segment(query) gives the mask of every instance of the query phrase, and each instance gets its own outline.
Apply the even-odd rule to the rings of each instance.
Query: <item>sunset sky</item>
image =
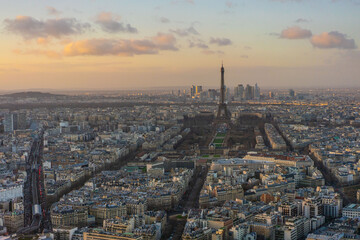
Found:
[[[262,88],[315,87],[360,87],[360,53],[359,49],[360,35],[360,0],[159,0],[17,0],[3,1],[0,10],[1,21],[0,56],[0,76],[1,90],[32,89],[89,89],[96,90],[139,89],[159,87],[186,86],[194,84],[215,88],[219,85],[220,65],[224,60],[226,84],[231,87],[240,84],[259,84]]]

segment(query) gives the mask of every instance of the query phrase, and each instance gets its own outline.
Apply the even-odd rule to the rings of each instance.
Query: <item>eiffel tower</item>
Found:
[[[230,124],[231,118],[231,114],[229,110],[228,112],[227,105],[225,102],[225,90],[224,75],[225,71],[222,63],[221,72],[221,81],[220,96],[220,100],[218,108],[218,111],[216,119],[215,118],[216,123],[226,123]]]

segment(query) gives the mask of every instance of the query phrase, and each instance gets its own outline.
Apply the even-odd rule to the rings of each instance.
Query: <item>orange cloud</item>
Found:
[[[294,27],[290,27],[282,31],[280,35],[281,38],[290,39],[302,39],[309,38],[312,36],[312,32],[310,30],[299,28],[301,27],[295,26]]]
[[[158,33],[158,35],[152,38],[152,42],[156,45],[157,45],[158,48],[162,50],[174,50],[174,51],[178,50],[175,46],[176,42],[176,38],[171,34]]]
[[[96,56],[111,55],[128,56],[148,54],[156,54],[162,50],[167,50],[176,51],[179,49],[175,46],[176,42],[176,38],[170,34],[164,34],[160,33],[151,39],[138,40],[110,39],[92,39],[82,40],[70,43],[65,46],[63,51],[65,56],[93,55]]]
[[[48,45],[49,44],[51,40],[49,38],[45,38],[42,37],[38,38],[36,42],[37,42],[38,45]]]
[[[55,19],[39,20],[29,16],[18,16],[14,19],[4,19],[5,29],[9,32],[23,36],[26,39],[32,39],[42,37],[44,38],[49,37],[61,38],[60,37],[83,33],[83,32],[91,27],[89,23],[82,23],[74,18],[61,18]]]
[[[121,17],[113,14],[110,12],[103,12],[99,14],[98,14],[95,22],[101,27],[103,31],[110,33],[126,32],[129,33],[137,33],[138,31],[137,29],[129,24],[125,24],[121,22],[120,21]]]
[[[349,49],[353,49],[357,48],[354,39],[348,39],[346,35],[336,31],[331,31],[333,32],[325,32],[319,35],[314,35],[311,40],[312,45],[315,47],[324,49],[329,48]]]

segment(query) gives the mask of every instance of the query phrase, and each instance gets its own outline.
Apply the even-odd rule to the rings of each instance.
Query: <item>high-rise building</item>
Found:
[[[4,126],[4,132],[10,132],[14,131],[14,127],[13,114],[5,114],[3,122]]]
[[[196,95],[200,94],[202,91],[202,86],[196,86]]]
[[[15,113],[10,113],[5,115],[3,125],[4,123],[4,131],[7,132],[11,132],[17,129],[18,126],[17,121],[17,114]]]
[[[193,84],[190,91],[191,93],[191,97],[194,97],[196,92],[196,86],[194,85]]]
[[[22,112],[21,112],[17,114],[18,119],[17,124],[18,122],[18,129],[23,130],[27,128],[26,115],[26,113]]]
[[[237,100],[242,100],[244,97],[244,86],[241,84],[239,84],[239,85],[235,87],[234,92],[234,98]]]
[[[217,93],[216,89],[209,89],[208,92],[208,98],[212,99],[210,100],[215,100],[217,95]]]
[[[11,132],[15,130],[22,129],[20,130],[26,129],[27,126],[26,121],[26,113],[7,113],[9,114],[5,114],[3,122],[4,126],[4,131],[7,132]]]
[[[250,86],[248,83],[245,88],[244,98],[245,100],[249,100],[250,98],[251,92],[250,94],[251,90]]]
[[[245,99],[248,100],[252,100],[254,99],[255,87],[253,86],[249,86],[251,85],[247,84],[245,90]]]
[[[191,92],[191,97],[200,97],[200,95],[202,92],[202,86],[200,86],[192,85]]]
[[[238,96],[238,86],[234,87],[234,97],[237,98]]]
[[[269,94],[269,98],[272,99],[274,97],[274,93],[270,91]]]
[[[289,95],[291,98],[295,98],[295,91],[293,89],[289,89]]]
[[[260,89],[257,84],[258,83],[255,84],[254,97],[257,101],[258,100],[260,99]]]
[[[239,86],[238,84],[238,94],[241,100],[242,99],[244,98],[244,87],[241,83]]]
[[[226,88],[226,90],[225,97],[226,101],[230,102],[231,101],[231,97],[230,88]]]
[[[260,100],[260,88],[256,83],[255,86],[253,86],[249,85],[248,83],[244,89],[244,85],[240,84],[238,86],[234,88],[234,96],[235,100],[244,100],[242,99],[249,100]]]

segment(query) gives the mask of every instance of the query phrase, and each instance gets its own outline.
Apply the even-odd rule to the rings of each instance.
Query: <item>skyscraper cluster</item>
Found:
[[[202,86],[200,86],[192,85],[191,92],[191,96],[192,98],[199,97],[200,97],[200,96],[203,91]]]
[[[22,129],[26,129],[26,114],[24,113],[8,113],[6,114],[5,114],[3,122],[4,126],[4,132],[11,132],[15,130]]]
[[[256,83],[255,86],[250,86],[252,85],[247,84],[245,88],[243,84],[239,84],[239,85],[235,87],[234,92],[234,99],[237,100],[259,100],[260,98],[260,89]]]

